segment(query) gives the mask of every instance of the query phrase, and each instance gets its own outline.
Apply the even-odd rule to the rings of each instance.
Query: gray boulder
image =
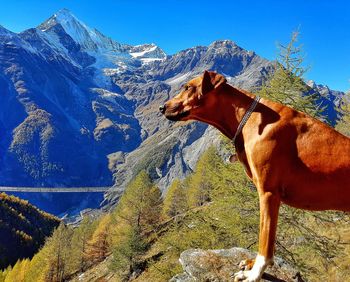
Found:
[[[233,274],[239,271],[239,264],[242,260],[255,258],[256,254],[246,249],[236,247],[230,249],[212,250],[190,249],[183,252],[180,257],[180,262],[183,268],[184,272],[173,277],[169,282],[177,282],[214,281],[216,282],[233,281]],[[266,272],[264,273],[262,281],[273,281],[300,282],[304,281],[297,270],[280,258],[275,258],[273,266],[267,268]]]

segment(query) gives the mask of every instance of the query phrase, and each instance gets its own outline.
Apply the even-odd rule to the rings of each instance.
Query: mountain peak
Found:
[[[66,34],[67,34],[86,51],[93,51],[95,52],[100,49],[115,50],[120,48],[120,45],[104,35],[95,29],[89,27],[84,23],[74,16],[70,10],[65,8],[58,11],[52,16],[38,27],[41,31],[48,33],[54,33],[60,37],[60,31],[56,28],[57,24],[61,26]]]
[[[38,26],[39,29],[45,32],[54,26],[58,24],[62,25],[62,26],[65,30],[69,29],[69,26],[76,25],[78,24],[87,27],[73,15],[71,11],[65,8],[64,8],[58,11],[57,11],[57,12],[44,22]]]
[[[74,16],[70,10],[66,8],[63,8],[59,10],[54,14],[57,15],[61,15],[70,16],[74,17]]]
[[[213,42],[208,46],[210,47],[214,47],[216,48],[221,47],[230,47],[228,48],[237,47],[239,46],[234,42],[231,40],[217,40]]]
[[[69,22],[76,21],[80,22],[72,13],[71,11],[65,8],[63,8],[55,13],[51,18],[54,18],[56,21],[57,22],[61,24],[66,24]]]

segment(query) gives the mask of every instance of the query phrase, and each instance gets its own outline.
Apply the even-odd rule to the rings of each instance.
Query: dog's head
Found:
[[[159,108],[162,114],[167,118],[174,121],[182,121],[194,119],[199,119],[202,113],[205,113],[215,102],[215,94],[220,88],[220,87],[226,83],[226,79],[222,75],[209,71],[205,71],[203,75],[195,78],[190,81],[183,86],[181,92],[176,96],[167,102]]]

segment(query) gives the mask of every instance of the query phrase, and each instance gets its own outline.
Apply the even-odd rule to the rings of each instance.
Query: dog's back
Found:
[[[275,144],[269,156],[269,163],[274,166],[272,171],[277,178],[278,184],[281,189],[282,201],[292,206],[300,208],[315,210],[334,209],[348,211],[350,210],[350,139],[336,131],[327,125],[305,114],[284,106],[278,105],[278,111],[281,118],[275,123],[270,125],[270,133],[266,131],[265,136],[261,141],[268,145]],[[262,148],[257,143],[257,149],[261,152]],[[268,103],[269,106],[273,108],[275,103]],[[272,142],[265,142],[270,138]],[[279,141],[274,143],[273,139]]]

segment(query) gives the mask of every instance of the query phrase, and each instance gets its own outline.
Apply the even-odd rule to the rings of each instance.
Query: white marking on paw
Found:
[[[266,268],[271,260],[267,260],[264,256],[258,254],[255,260],[255,262],[252,269],[248,271],[245,271],[242,269],[238,272],[234,274],[234,281],[256,282],[260,281],[261,278]],[[245,263],[245,261],[242,261],[239,266],[243,266],[242,263]]]
[[[241,271],[235,273],[234,276],[234,282],[241,281],[245,279],[246,277],[247,279],[247,276],[245,272],[246,271],[241,270]]]
[[[267,265],[267,261],[263,255],[258,254],[255,260],[255,262],[252,269],[250,270],[248,274],[247,281],[252,282],[254,282],[259,281],[265,270],[268,264]]]

